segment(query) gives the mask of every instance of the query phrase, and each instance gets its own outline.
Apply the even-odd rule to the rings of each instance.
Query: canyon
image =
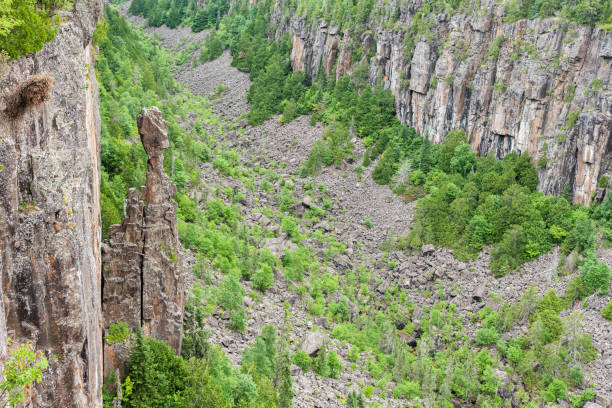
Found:
[[[131,330],[141,326],[145,334],[165,341],[180,354],[184,310],[187,298],[187,255],[178,240],[176,190],[163,168],[163,150],[169,146],[167,124],[157,108],[143,109],[138,122],[139,136],[149,159],[145,187],[129,190],[122,224],[109,227],[108,240],[102,241],[100,217],[100,122],[93,36],[102,5],[98,0],[76,0],[74,10],[66,13],[55,40],[47,43],[42,51],[10,62],[0,79],[0,360],[6,356],[9,338],[19,343],[32,342],[51,362],[30,400],[34,407],[102,407],[102,381],[115,366],[124,371],[125,352],[104,342],[110,324],[127,321]],[[482,1],[481,9],[467,14],[436,15],[433,36],[408,47],[406,41],[417,8],[394,0],[376,7],[398,10],[398,14],[371,20],[358,33],[322,20],[292,16],[278,2],[271,17],[274,40],[288,33],[292,42],[292,69],[305,71],[313,79],[322,74],[338,77],[365,68],[370,85],[378,83],[394,92],[398,118],[438,144],[451,129],[465,128],[471,147],[481,155],[492,153],[499,159],[512,151],[529,154],[538,167],[539,191],[558,196],[568,185],[575,203],[587,204],[603,198],[606,188],[598,181],[612,175],[612,36],[600,29],[560,23],[555,19],[504,22],[503,6],[493,0]],[[334,224],[320,227],[345,239],[351,254],[334,258],[336,270],[349,270],[363,260],[357,256],[361,240],[377,262],[384,257],[379,248],[390,231],[407,232],[413,205],[404,203],[365,174],[363,183],[352,171],[345,182],[339,169],[326,169],[319,180],[335,188],[331,196],[346,208],[333,208]],[[469,263],[458,263],[447,250],[428,250],[410,257],[393,250],[390,257],[400,265],[376,287],[380,299],[391,281],[408,290],[419,284],[435,292],[434,282],[422,277],[431,272],[444,280],[444,290],[453,293],[457,281],[467,290],[453,295],[466,311],[477,312],[472,293],[508,289],[508,298],[518,300],[522,289],[534,278],[541,294],[551,285],[563,287],[568,279],[554,280],[553,273],[559,258],[558,251],[525,267],[532,275],[492,282],[486,270],[488,252]],[[276,156],[289,158],[288,172],[295,172],[322,131],[300,118],[286,126],[273,119],[260,127],[234,126],[227,137],[228,146],[242,147],[252,156],[269,149],[263,160],[268,165]],[[223,345],[233,363],[239,363],[241,353],[265,323],[279,325],[284,301],[298,322],[294,335],[305,339],[313,325],[304,311],[308,307],[280,281],[252,311],[247,334],[236,336],[222,324],[224,317],[215,314],[208,320],[214,342]],[[248,76],[233,69],[227,52],[219,60],[177,73],[196,92],[211,96],[218,81],[231,89],[214,103],[218,113],[234,121],[247,111]],[[339,380],[325,382],[295,369],[298,406],[305,406],[315,387],[326,391],[314,399],[324,406],[337,406],[337,400],[327,396],[342,391],[344,382],[366,379],[347,374]],[[600,328],[594,339],[603,356],[595,379],[598,390],[606,391],[605,377],[612,372],[609,331]],[[211,164],[204,164],[203,182],[238,189],[236,182],[217,174]],[[243,213],[250,225],[270,226],[270,220],[246,207]],[[286,235],[265,243],[280,255],[292,245]],[[601,325],[601,318],[591,307],[586,318],[591,328]],[[247,203],[273,201],[268,193],[248,195]],[[350,224],[370,217],[376,223],[372,229]],[[344,357],[346,350],[337,342],[330,345]],[[602,248],[600,255],[610,264],[610,252]],[[296,206],[303,211],[311,206],[304,200]],[[324,317],[313,324],[330,328]],[[354,58],[356,42],[363,57]],[[422,302],[416,290],[409,295]],[[592,303],[601,309],[603,298]],[[305,196],[303,184],[296,189]]]

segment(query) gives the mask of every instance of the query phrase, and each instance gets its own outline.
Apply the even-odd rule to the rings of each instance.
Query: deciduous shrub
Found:
[[[555,402],[559,399],[566,399],[568,395],[568,389],[566,384],[561,380],[555,378],[546,389],[545,394],[544,392],[544,397],[547,402]]]
[[[292,362],[299,367],[304,371],[309,371],[312,367],[312,358],[304,351],[300,349],[294,354],[292,358]]]
[[[586,217],[580,217],[575,223],[563,245],[563,249],[564,253],[569,254],[572,250],[576,250],[578,253],[582,253],[588,250],[593,250],[595,245],[594,234],[595,236],[595,230],[592,221]]]
[[[476,332],[476,342],[482,345],[488,345],[496,343],[499,338],[499,332],[494,328],[482,328]]]
[[[475,167],[476,163],[476,157],[475,153],[470,150],[470,145],[466,143],[462,143],[455,148],[453,156],[450,163],[451,170],[459,173],[465,176]]]
[[[404,398],[410,400],[420,396],[421,392],[420,388],[418,384],[410,381],[404,382],[397,385],[393,392],[393,396],[396,398]]]
[[[119,322],[113,324],[109,326],[108,331],[108,335],[104,337],[104,338],[109,345],[113,345],[114,344],[123,342],[129,339],[131,332],[126,322]]]
[[[270,288],[274,285],[274,271],[269,265],[265,264],[260,264],[260,265],[253,276],[253,286],[263,292]]]
[[[8,355],[3,367],[2,376],[2,380],[0,383],[0,403],[3,406],[21,406],[33,384],[42,382],[42,373],[48,369],[48,362],[41,352],[35,352],[32,343],[17,344],[13,343],[11,339],[8,339]]]

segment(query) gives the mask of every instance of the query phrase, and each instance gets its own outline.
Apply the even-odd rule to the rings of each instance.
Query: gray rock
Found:
[[[310,196],[305,196],[302,201],[302,205],[305,207],[310,208],[314,206],[312,199]]]
[[[268,238],[264,243],[264,247],[268,249],[277,257],[282,258],[287,250],[290,249],[292,250],[297,248],[298,246],[285,237],[276,237],[274,238]]]
[[[594,402],[589,401],[588,403],[587,401],[583,407],[584,408],[606,408]]]
[[[478,285],[474,290],[472,296],[473,303],[474,302],[479,303],[483,301],[486,297],[486,287],[483,285]]]
[[[433,254],[435,251],[435,246],[430,244],[422,246],[422,247],[420,252],[421,256],[427,256]]]
[[[318,351],[322,348],[324,344],[326,339],[326,335],[323,331],[319,330],[320,331],[309,332],[303,342],[300,348],[310,356],[315,356]]]
[[[293,363],[290,367],[290,373],[292,377],[294,377],[298,376],[301,372],[301,368],[296,365],[293,365]]]

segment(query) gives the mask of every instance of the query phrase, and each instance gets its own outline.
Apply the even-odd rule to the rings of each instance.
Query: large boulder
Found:
[[[320,331],[315,331],[307,334],[302,344],[301,349],[309,355],[314,357],[317,353],[323,346],[326,340],[326,336],[324,332]]]

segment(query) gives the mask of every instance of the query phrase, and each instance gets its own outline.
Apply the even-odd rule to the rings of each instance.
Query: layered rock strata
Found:
[[[109,228],[109,241],[103,245],[103,304],[104,326],[106,330],[112,323],[125,322],[133,329],[142,327],[144,334],[165,341],[179,353],[181,348],[183,315],[185,303],[185,292],[183,258],[183,250],[178,239],[176,210],[178,205],[171,199],[176,193],[176,188],[164,171],[163,164],[163,150],[169,146],[167,135],[168,124],[162,118],[161,112],[155,108],[143,109],[137,120],[140,137],[149,159],[145,186],[141,187],[140,194],[135,188],[130,189],[125,208],[125,217],[121,225],[114,225]],[[106,347],[105,356],[109,367],[116,367],[121,358],[115,355],[113,347]]]
[[[0,67],[0,281],[0,372],[8,337],[18,344],[29,342],[48,359],[50,366],[28,397],[33,407],[67,407],[94,408],[102,406],[102,351],[100,275],[99,148],[100,125],[96,76],[93,70],[95,49],[90,43],[101,8],[101,2],[94,0],[77,0],[72,11],[62,11],[62,21],[54,41],[47,43],[41,51],[18,59]]]
[[[558,19],[526,20],[508,23],[502,1],[486,0],[475,10],[426,16],[426,31],[415,35],[416,26],[422,31],[421,3],[392,0],[376,3],[367,24],[347,27],[320,19],[308,20],[294,15],[283,1],[275,6],[272,18],[276,39],[288,32],[293,42],[291,62],[294,69],[306,71],[313,79],[319,74],[343,76],[359,67],[367,73],[370,85],[379,81],[395,95],[398,118],[439,144],[450,129],[465,129],[473,149],[483,156],[491,152],[499,158],[512,151],[529,154],[540,175],[540,190],[548,194],[559,194],[568,185],[576,202],[588,204],[597,192],[599,178],[611,175],[612,127],[612,34],[601,29],[566,23]]]

